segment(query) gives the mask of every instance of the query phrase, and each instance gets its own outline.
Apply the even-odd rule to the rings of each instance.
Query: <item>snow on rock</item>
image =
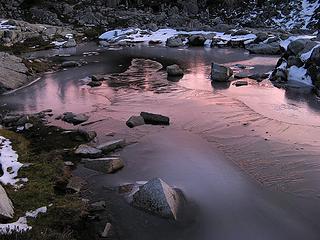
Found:
[[[312,82],[311,77],[307,75],[307,69],[303,68],[304,67],[291,66],[288,70],[288,82],[295,83],[299,85],[304,85],[313,86]]]
[[[0,18],[0,29],[3,30],[15,29],[15,26],[11,26],[13,25],[8,24],[8,20],[1,20]]]
[[[18,188],[22,186],[21,182],[25,182],[28,180],[25,178],[17,178],[19,169],[24,165],[18,161],[18,154],[13,150],[11,145],[11,141],[1,136],[0,137],[0,167],[2,167],[3,173],[3,174],[0,178],[0,183],[4,184],[5,185],[11,185],[17,188]]]
[[[303,62],[307,62],[310,58],[312,54],[315,49],[320,47],[320,43],[319,43],[309,51],[305,53],[301,54],[300,58]]]
[[[119,29],[108,31],[101,35],[99,38],[101,40],[116,42],[121,41],[136,43],[141,42],[148,43],[151,41],[156,42],[160,42],[165,45],[167,39],[178,36],[202,35],[206,36],[207,35],[211,35],[215,36],[214,38],[220,39],[224,42],[233,41],[252,41],[258,37],[254,34],[250,34],[235,36],[230,35],[232,34],[225,34],[222,32],[198,31],[180,31],[169,28],[164,29],[160,29],[156,31],[150,31],[138,29],[129,29],[123,30]],[[209,46],[211,44],[211,40],[209,39],[205,41],[205,46]],[[187,41],[184,42],[186,45]]]
[[[26,212],[25,216],[19,218],[16,222],[4,224],[0,224],[0,234],[6,235],[4,234],[10,234],[14,232],[24,232],[28,231],[32,229],[32,227],[28,225],[27,217],[28,218],[35,218],[41,213],[46,213],[47,211],[47,207],[42,207],[33,211],[27,212]]]
[[[288,38],[280,42],[280,46],[285,50],[287,50],[289,44],[294,41],[300,39],[312,39],[316,38],[316,36],[310,35],[302,35],[298,36],[291,36]]]

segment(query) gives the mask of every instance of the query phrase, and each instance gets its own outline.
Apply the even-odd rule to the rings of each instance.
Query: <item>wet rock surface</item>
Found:
[[[211,69],[211,80],[213,81],[222,82],[226,82],[230,80],[230,78],[233,74],[233,70],[231,68],[224,66],[213,63],[212,62]]]
[[[170,124],[170,120],[169,117],[158,114],[151,113],[145,112],[141,112],[140,115],[144,120],[144,121],[146,124],[157,125],[168,125]]]

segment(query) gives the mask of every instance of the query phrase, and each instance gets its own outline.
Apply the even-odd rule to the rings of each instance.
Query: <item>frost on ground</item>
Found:
[[[30,211],[26,212],[25,216],[19,218],[16,222],[5,224],[0,224],[0,234],[4,235],[13,233],[14,232],[24,232],[28,231],[32,229],[32,227],[28,225],[27,220],[27,218],[35,218],[41,213],[46,213],[47,211],[47,207],[42,207],[32,211]]]
[[[4,184],[5,185],[11,185],[17,188],[21,187],[22,186],[21,182],[25,182],[28,180],[25,178],[17,178],[19,169],[24,165],[18,161],[18,154],[13,150],[11,145],[11,141],[1,136],[0,137],[0,167],[2,168],[3,174],[0,178],[0,183]]]
[[[137,28],[135,29],[117,29],[105,32],[98,39],[107,41],[116,42],[126,42],[139,43],[137,42],[149,43],[150,41],[159,42],[165,44],[168,38],[177,36],[199,35],[197,34],[206,35],[211,35],[222,41],[218,44],[225,44],[229,41],[247,41],[247,43],[256,39],[257,36],[254,34],[250,34],[235,36],[230,35],[232,34],[224,34],[223,32],[197,31],[180,31],[173,29],[167,28],[169,29],[160,29],[154,32],[152,31],[142,30]],[[208,47],[208,42],[204,45]]]

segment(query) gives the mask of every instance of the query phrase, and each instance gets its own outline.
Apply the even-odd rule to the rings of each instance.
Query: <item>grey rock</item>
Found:
[[[212,81],[223,82],[229,81],[231,76],[233,75],[233,72],[231,68],[225,66],[212,63],[211,68],[211,79]]]
[[[69,38],[65,44],[63,44],[64,49],[65,48],[70,48],[78,46],[77,45],[76,41],[74,40],[76,39],[71,38],[70,39]]]
[[[99,202],[95,202],[91,204],[90,203],[90,208],[88,209],[92,212],[100,212],[105,210],[106,206],[106,202],[104,201],[97,201]]]
[[[251,79],[253,79],[259,82],[263,80],[268,78],[270,74],[268,73],[255,73],[257,74],[253,74],[248,77]]]
[[[71,123],[75,125],[85,122],[89,119],[89,116],[88,116],[84,114],[75,114],[71,112],[65,112],[64,114],[63,112],[62,120],[66,122]]]
[[[76,150],[75,149],[75,154],[85,156],[97,156],[101,154],[102,152],[101,150],[94,147],[90,146],[86,144],[81,144],[83,145],[78,146]]]
[[[300,58],[293,55],[292,55],[288,57],[287,63],[287,67],[290,68],[292,66],[302,67],[304,64],[300,59]]]
[[[102,150],[103,153],[108,153],[120,148],[123,148],[125,145],[125,140],[123,139],[118,139],[120,140],[115,140],[109,141],[105,143],[101,144],[96,147],[101,150]]]
[[[66,187],[66,189],[68,192],[75,193],[79,193],[84,186],[86,185],[86,181],[83,179],[77,176],[72,176],[69,181]]]
[[[182,39],[178,37],[170,37],[172,38],[168,38],[166,42],[166,46],[169,47],[179,47],[184,45]]]
[[[318,47],[314,49],[311,55],[310,60],[311,61],[318,65],[319,67],[320,65],[320,47]]]
[[[102,233],[101,232],[101,237],[104,238],[105,238],[109,237],[112,226],[111,223],[106,223],[105,227]]]
[[[13,205],[6,192],[4,188],[0,185],[0,219],[3,220],[9,220],[13,218],[14,214],[14,209]]]
[[[246,45],[245,49],[246,48],[250,53],[260,54],[271,55],[276,55],[280,54],[280,47],[279,43],[275,42],[273,43],[268,44],[266,43],[252,44]]]
[[[144,119],[140,116],[132,116],[127,120],[126,125],[130,128],[132,128],[143,125],[145,124]]]
[[[66,68],[77,67],[81,66],[81,64],[79,62],[75,61],[66,61],[62,63],[61,66],[62,68]]]
[[[92,75],[91,78],[92,81],[104,81],[105,80],[105,76],[103,75]]]
[[[28,130],[34,126],[33,124],[29,123],[25,123],[24,127],[26,131],[27,130]]]
[[[237,79],[247,78],[251,75],[249,73],[241,72],[234,74],[234,77]]]
[[[114,173],[123,168],[124,167],[124,163],[122,159],[118,157],[106,157],[106,158],[86,159],[82,159],[82,162],[86,168],[96,171],[105,173],[109,174]]]
[[[287,48],[287,52],[291,55],[297,56],[303,52],[307,52],[311,50],[311,49],[317,45],[317,43],[308,39],[300,39],[293,41],[289,44]]]
[[[156,114],[145,112],[141,112],[140,115],[144,120],[144,121],[146,124],[157,125],[168,125],[170,124],[170,120],[169,117],[158,114]]]
[[[193,35],[189,37],[188,40],[188,44],[191,46],[204,46],[204,44],[206,40],[206,38],[202,35]]]
[[[0,91],[4,91],[18,88],[30,82],[32,80],[31,79],[28,75],[28,69],[23,62],[22,58],[17,57],[13,55],[7,54],[9,53],[0,52]]]
[[[168,76],[172,76],[174,77],[178,76],[182,76],[184,75],[183,71],[178,65],[174,64],[174,65],[167,66],[166,70],[168,75]]]
[[[133,200],[132,202],[133,206],[140,208],[144,210],[158,215],[162,217],[174,219],[176,220],[178,215],[179,208],[181,203],[181,198],[177,192],[166,183],[159,178],[156,178],[149,181],[144,185],[140,187],[140,188],[133,196]]]

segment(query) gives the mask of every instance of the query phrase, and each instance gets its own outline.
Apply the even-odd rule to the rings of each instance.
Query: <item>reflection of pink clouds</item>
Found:
[[[92,106],[99,103],[104,104],[109,103],[104,96],[91,94],[90,93],[88,88],[79,87],[77,83],[72,81],[68,81],[67,83],[62,83],[53,78],[52,79],[52,75],[47,75],[45,80],[40,83],[35,90],[34,98],[29,98],[27,101],[28,111],[39,111],[50,108],[57,111],[61,112],[65,111],[82,112],[86,112],[92,110]]]
[[[231,66],[236,64],[240,64],[248,66],[253,66],[261,64],[261,65],[266,66],[275,66],[279,58],[280,57],[269,57],[263,56],[265,57],[257,56],[252,58],[251,58],[247,60],[237,61],[233,62],[229,62],[229,63],[225,65]]]

